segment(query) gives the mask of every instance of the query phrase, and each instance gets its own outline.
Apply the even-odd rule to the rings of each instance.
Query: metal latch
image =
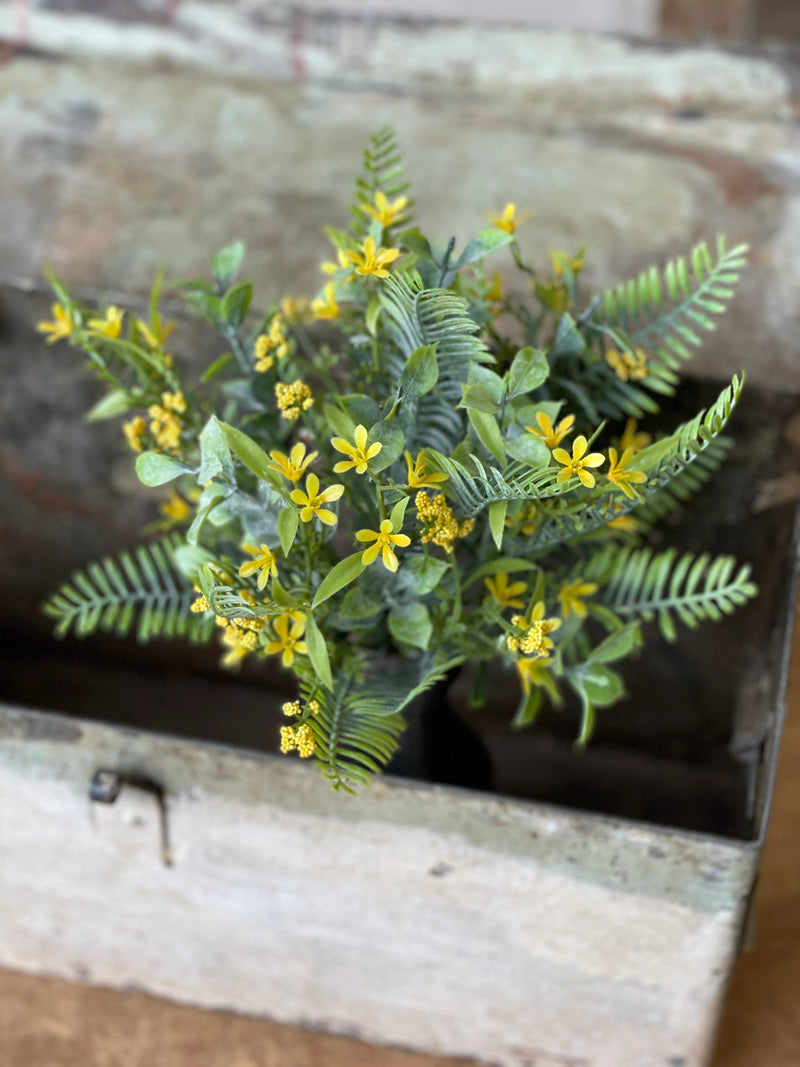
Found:
[[[101,768],[94,775],[89,786],[89,797],[91,801],[105,805],[116,805],[122,809],[121,816],[130,825],[139,826],[148,821],[155,804],[159,829],[159,846],[162,863],[167,866],[172,866],[173,862],[170,844],[166,793],[162,786],[147,777],[123,774]]]

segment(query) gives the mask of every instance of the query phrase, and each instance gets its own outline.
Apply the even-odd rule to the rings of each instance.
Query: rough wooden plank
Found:
[[[0,804],[8,816],[0,827],[0,963],[19,969],[76,976],[113,987],[132,985],[180,1000],[292,1021],[440,1054],[470,1055],[510,1067],[546,1062],[604,1067],[628,1067],[682,1058],[686,1067],[704,1064],[756,857],[749,846],[441,788],[378,782],[365,802],[332,794],[313,769],[285,760],[263,758],[5,708],[0,719]],[[120,806],[98,809],[87,800],[88,782],[100,766],[160,782],[167,791],[173,866],[161,862],[156,806],[134,791]]]

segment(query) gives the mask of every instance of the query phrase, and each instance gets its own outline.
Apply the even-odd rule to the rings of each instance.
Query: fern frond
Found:
[[[739,279],[739,273],[745,264],[747,245],[743,244],[727,249],[724,237],[719,237],[715,257],[704,242],[692,251],[689,265],[683,256],[670,261],[661,272],[653,265],[637,277],[606,291],[585,319],[587,334],[596,333],[613,336],[620,330],[630,348],[645,347],[652,373],[657,367],[661,373],[662,384],[668,384],[681,363],[691,356],[691,348],[702,344],[699,332],[715,330],[714,317],[724,312]]]
[[[138,640],[143,643],[155,638],[185,637],[193,641],[207,641],[214,629],[213,616],[190,612],[190,606],[197,597],[193,587],[178,567],[175,556],[184,544],[181,538],[174,534],[147,545],[140,545],[131,552],[123,552],[115,559],[108,558],[89,564],[85,571],[75,571],[69,581],[62,584],[43,606],[43,611],[56,620],[56,636],[63,637],[72,631],[80,638],[97,631],[112,632],[119,637],[127,636],[135,627]]]
[[[399,747],[399,740],[406,724],[401,712],[417,696],[445,677],[447,671],[461,660],[456,660],[435,666],[426,658],[415,663],[407,663],[393,675],[381,674],[380,679],[358,683],[352,675],[343,673],[337,677],[332,693],[310,682],[301,684],[301,692],[305,700],[316,699],[320,705],[319,711],[307,722],[314,734],[316,746],[315,755],[323,774],[334,788],[352,792],[367,785],[372,775],[381,772]]]
[[[724,461],[733,445],[732,439],[721,435],[707,443],[705,450],[695,455],[693,462],[671,478],[665,487],[652,494],[641,506],[635,508],[632,513],[637,520],[650,526],[681,507],[691,496],[706,484]]]
[[[425,461],[427,470],[448,474],[448,479],[442,486],[442,490],[453,503],[458,514],[465,518],[473,517],[492,503],[499,500],[520,501],[539,501],[560,495],[579,484],[576,478],[560,482],[556,481],[562,468],[545,467],[533,468],[521,462],[513,462],[502,472],[494,467],[486,467],[476,455],[470,456],[471,468],[432,449],[425,449]]]
[[[605,526],[612,520],[641,507],[642,499],[649,501],[668,487],[673,488],[678,478],[720,437],[741,394],[744,378],[734,376],[731,385],[724,388],[713,405],[682,425],[670,436],[642,450],[636,456],[636,467],[647,472],[647,483],[641,488],[638,500],[623,498],[617,493],[611,492],[598,498],[597,503],[582,501],[578,505],[568,504],[561,512],[549,515],[529,537],[527,543],[531,550],[537,550],[555,545]]]
[[[369,145],[363,155],[363,173],[356,181],[355,202],[352,208],[354,233],[367,234],[371,221],[370,216],[360,209],[360,205],[374,203],[376,192],[381,191],[389,198],[397,197],[406,192],[410,183],[406,180],[402,156],[393,129],[385,126],[369,139]],[[406,216],[404,225],[409,221]]]
[[[406,359],[418,348],[424,345],[435,345],[440,377],[432,394],[452,404],[461,400],[461,388],[467,380],[472,363],[493,363],[494,359],[486,346],[476,335],[478,327],[469,315],[467,302],[455,293],[445,289],[426,289],[420,276],[412,271],[391,276],[384,282],[380,297],[390,323],[390,332],[397,346]]]
[[[749,564],[739,565],[734,557],[724,555],[713,557],[706,553],[699,555],[689,552],[679,557],[675,548],[655,554],[651,548],[610,548],[591,561],[586,573],[603,585],[601,597],[603,603],[624,618],[657,619],[662,633],[668,641],[676,637],[675,619],[692,629],[705,620],[717,621],[757,595],[757,588],[751,580]]]

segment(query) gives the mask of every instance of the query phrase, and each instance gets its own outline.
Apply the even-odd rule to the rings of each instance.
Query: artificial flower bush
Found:
[[[624,685],[614,663],[639,651],[643,623],[655,619],[667,640],[683,625],[720,617],[755,594],[747,569],[728,557],[655,552],[647,545],[648,528],[704,482],[725,455],[723,431],[743,385],[736,376],[711,408],[654,441],[638,424],[678,385],[678,368],[732,294],[745,249],[705,248],[591,299],[580,292],[584,254],[551,253],[551,269],[542,274],[527,263],[516,233],[521,218],[511,203],[463,248],[437,245],[412,225],[413,207],[392,133],[384,130],[369,143],[348,230],[328,229],[334,256],[321,266],[328,278],[315,299],[291,298],[254,312],[251,283],[237,280],[245,248],[237,241],[214,256],[211,279],[182,283],[181,295],[220,335],[220,354],[196,381],[188,381],[167,349],[172,327],[161,318],[157,283],[146,320],[115,307],[90,310],[53,279],[58,302],[41,330],[80,348],[108,389],[89,417],[124,416],[123,433],[145,485],[174,487],[162,505],[162,535],[130,553],[94,564],[57,590],[46,606],[62,633],[110,629],[121,635],[220,637],[226,667],[273,655],[297,678],[298,699],[286,704],[280,747],[317,760],[334,787],[356,788],[391,760],[404,727],[403,711],[413,698],[462,664],[502,660],[519,681],[520,704],[513,726],[531,724],[543,700],[559,706],[568,690],[581,700],[577,739],[589,739],[596,711],[620,699]],[[500,251],[525,278],[527,297],[507,296],[484,261]]]

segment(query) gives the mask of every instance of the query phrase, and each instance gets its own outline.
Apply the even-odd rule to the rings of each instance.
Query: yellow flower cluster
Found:
[[[145,420],[142,416],[138,416],[133,419],[123,424],[122,428],[130,448],[137,453],[142,451],[143,447],[142,439],[147,430],[147,424]]]
[[[190,610],[194,613],[202,613],[210,610],[210,605],[205,595],[201,594],[190,606]]]
[[[525,655],[544,656],[554,647],[553,642],[549,635],[561,626],[561,620],[557,618],[544,618],[545,604],[540,601],[535,606],[529,618],[519,615],[512,616],[511,622],[520,632],[519,636],[509,635],[506,640],[508,648],[513,652],[520,652]]]
[[[147,409],[151,420],[149,426],[150,433],[154,436],[157,447],[166,451],[178,452],[180,441],[183,430],[183,422],[179,416],[186,411],[186,401],[181,391],[173,393],[164,391],[161,396],[161,404],[153,404]]]
[[[448,552],[452,552],[454,547],[453,543],[456,538],[466,537],[474,528],[475,520],[469,519],[459,522],[441,492],[430,498],[427,493],[422,491],[417,493],[415,500],[418,519],[424,528],[421,538],[422,543],[432,542],[442,547]]]
[[[641,348],[636,348],[634,352],[626,351],[621,353],[616,349],[611,348],[606,353],[606,361],[612,368],[619,379],[623,381],[634,380],[639,380],[647,377],[649,371],[646,354]]]
[[[307,758],[313,755],[315,750],[315,741],[312,729],[306,724],[302,724],[296,727],[290,726],[281,727],[280,731],[281,741],[280,751],[285,754],[297,750],[301,758]]]
[[[301,412],[309,409],[313,403],[313,396],[310,387],[298,378],[291,384],[279,382],[275,384],[275,393],[278,406],[281,413],[286,420],[295,420],[300,416]]]
[[[258,648],[258,633],[265,627],[262,619],[226,618],[215,616],[215,623],[223,629],[222,642],[229,649],[222,660],[222,666],[229,668],[236,668],[247,655]]]
[[[298,716],[302,714],[302,707],[299,701],[293,701],[285,702],[282,706],[282,711],[285,716],[289,717],[294,716]]]
[[[274,364],[276,359],[283,359],[289,352],[289,345],[285,333],[285,321],[282,316],[276,314],[271,319],[268,332],[259,334],[255,343],[255,371],[260,372],[268,371]]]

